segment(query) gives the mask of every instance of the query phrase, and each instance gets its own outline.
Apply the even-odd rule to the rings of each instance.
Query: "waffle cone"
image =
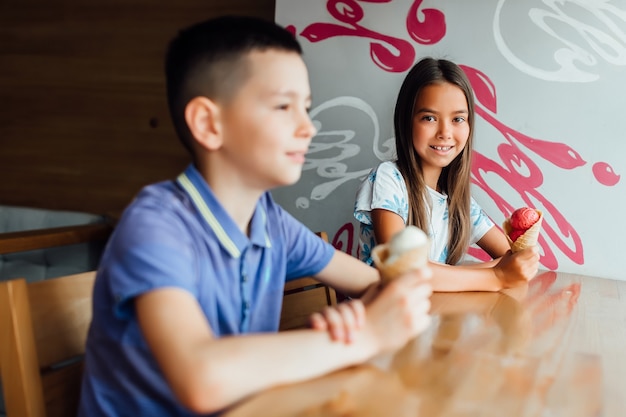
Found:
[[[536,210],[539,215],[539,218],[536,223],[532,226],[523,234],[517,238],[515,242],[511,241],[509,235],[512,229],[508,218],[504,221],[503,225],[503,229],[505,233],[508,242],[509,242],[512,252],[517,252],[537,244],[538,239],[541,228],[541,224],[543,219],[543,215],[541,210]]]
[[[428,255],[429,245],[425,244],[405,252],[396,258],[392,263],[388,264],[387,261],[391,254],[390,253],[388,244],[379,244],[373,248],[371,255],[375,266],[379,271],[384,284],[410,270],[417,269],[425,266],[428,260]]]

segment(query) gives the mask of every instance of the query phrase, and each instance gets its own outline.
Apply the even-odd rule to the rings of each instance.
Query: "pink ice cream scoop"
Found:
[[[516,210],[511,214],[510,219],[510,224],[512,229],[524,231],[528,229],[536,223],[539,219],[539,215],[536,210],[528,207],[523,207]]]
[[[543,211],[527,207],[523,207],[514,211],[509,218],[505,219],[502,225],[504,231],[509,239],[509,243],[513,252],[518,252],[532,246],[536,246],[539,236],[543,215]]]
[[[509,237],[513,243],[514,242],[520,237],[520,236],[524,234],[525,230],[516,229],[512,229],[510,233],[509,232]]]

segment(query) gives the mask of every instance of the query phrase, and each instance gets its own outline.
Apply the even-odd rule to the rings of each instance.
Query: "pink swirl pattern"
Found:
[[[342,24],[319,22],[313,23],[305,28],[300,34],[310,42],[321,42],[334,37],[344,36],[371,39],[369,46],[371,59],[377,66],[386,71],[393,72],[404,72],[410,68],[415,60],[415,48],[406,40],[383,34],[367,28],[360,23],[364,16],[364,10],[359,3],[388,3],[392,0],[328,0],[326,7],[331,16]],[[426,45],[437,43],[445,34],[445,15],[437,9],[426,9],[420,10],[422,0],[414,0],[406,19],[406,26],[410,37],[418,43]],[[424,16],[424,20],[420,21],[418,16],[421,12]],[[291,30],[295,33],[295,27],[291,26]]]
[[[349,222],[343,225],[336,233],[331,241],[333,246],[338,250],[343,251],[348,254],[352,254],[354,247],[354,225]],[[343,246],[345,241],[345,247]],[[355,255],[358,257],[358,253]]]
[[[485,74],[471,67],[461,66],[470,80],[476,96],[476,113],[500,132],[506,141],[497,146],[500,162],[491,159],[475,150],[472,171],[472,181],[490,196],[507,218],[515,208],[489,185],[486,174],[494,174],[509,184],[511,188],[517,191],[526,205],[541,209],[544,213],[544,222],[538,244],[542,247],[541,264],[549,269],[558,269],[558,260],[551,246],[547,244],[545,234],[562,253],[577,264],[584,264],[584,252],[582,242],[578,233],[557,208],[538,189],[544,182],[543,174],[530,155],[525,152],[522,146],[547,161],[560,168],[568,170],[587,164],[578,153],[566,144],[547,141],[529,137],[507,126],[495,118],[496,106],[495,87]],[[472,248],[470,254],[481,259],[486,259],[480,250]]]
[[[504,141],[496,147],[498,159],[491,159],[476,150],[473,155],[472,182],[486,193],[507,218],[515,208],[490,183],[489,178],[499,177],[518,193],[525,205],[541,209],[544,214],[544,221],[538,243],[542,249],[541,264],[548,269],[558,269],[557,250],[577,264],[584,264],[584,248],[578,232],[549,198],[539,191],[544,182],[544,176],[536,161],[538,157],[563,170],[577,169],[587,164],[580,154],[567,144],[531,137],[506,125],[497,119],[497,102],[496,87],[486,74],[475,68],[461,65],[470,80],[476,96],[476,114],[500,132]],[[326,5],[327,12],[339,23],[316,22],[306,26],[299,34],[311,43],[322,42],[331,38],[343,36],[368,39],[371,61],[383,70],[397,73],[407,71],[416,61],[416,47],[408,40],[388,35],[368,28],[361,24],[366,14],[361,4],[370,3],[382,5],[392,0],[327,0]],[[405,26],[409,38],[420,45],[434,45],[446,35],[446,17],[441,10],[434,8],[424,8],[421,0],[413,0],[405,18]],[[591,169],[597,182],[606,186],[614,186],[622,179],[607,162],[596,162]],[[349,222],[339,229],[333,240],[334,246],[350,254],[353,250],[353,226]],[[489,256],[477,247],[469,250],[471,256],[485,260]],[[299,32],[293,25],[287,27],[295,35]],[[376,21],[374,15],[367,21]],[[344,236],[348,236],[344,248]]]

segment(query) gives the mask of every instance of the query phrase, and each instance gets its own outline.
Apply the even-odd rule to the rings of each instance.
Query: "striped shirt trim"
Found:
[[[266,246],[269,248],[271,248],[271,243],[267,228],[267,215],[265,210],[262,206],[261,208],[260,206],[263,217],[263,224],[266,225],[265,230],[265,234]]]
[[[212,228],[218,239],[226,250],[235,258],[239,258],[241,253],[233,241],[229,237],[211,211],[195,186],[190,180],[185,173],[182,173],[176,178],[179,183],[188,194],[207,223]],[[266,235],[266,239],[270,240]]]

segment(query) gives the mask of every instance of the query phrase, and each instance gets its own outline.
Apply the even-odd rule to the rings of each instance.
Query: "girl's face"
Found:
[[[449,165],[462,151],[466,145],[470,134],[469,115],[467,101],[462,89],[453,84],[445,82],[429,85],[423,88],[416,100],[412,135],[414,148],[421,160],[424,177],[428,186],[435,189],[442,169]]]

